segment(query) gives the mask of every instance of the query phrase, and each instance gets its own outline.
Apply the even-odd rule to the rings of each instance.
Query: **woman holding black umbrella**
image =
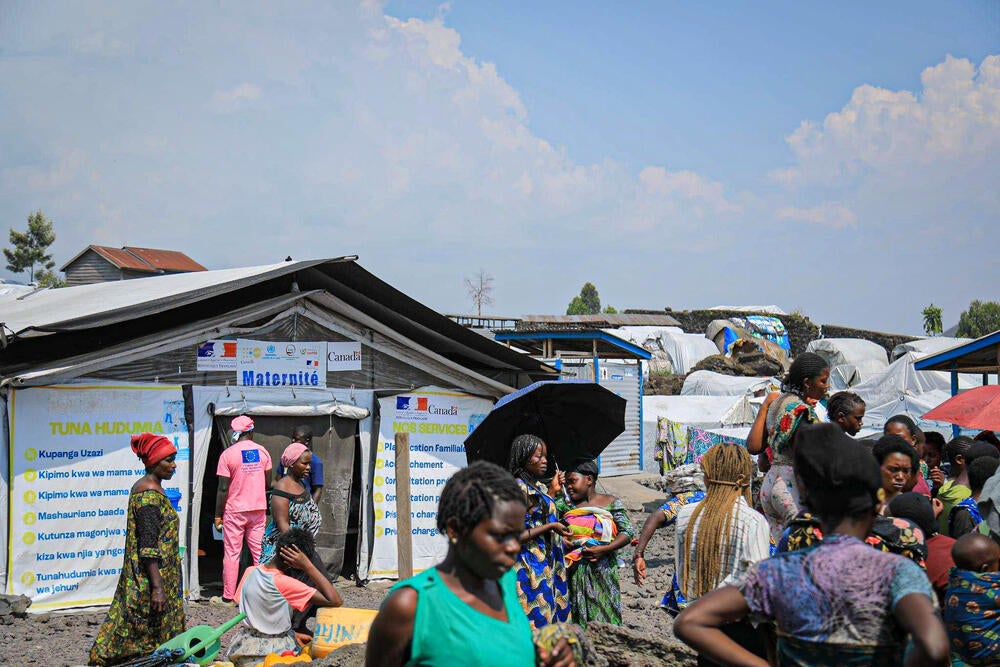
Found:
[[[546,443],[536,435],[521,434],[512,441],[508,467],[525,496],[527,511],[525,515],[525,530],[521,536],[521,550],[514,567],[516,575],[518,596],[533,628],[540,628],[549,624],[568,621],[570,614],[567,573],[565,564],[562,537],[571,535],[569,529],[559,522],[554,497],[561,491],[560,474],[555,475],[548,486],[539,480],[545,476],[548,468]]]

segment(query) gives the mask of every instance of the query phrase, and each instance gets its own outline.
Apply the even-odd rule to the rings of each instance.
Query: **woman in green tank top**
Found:
[[[372,625],[368,639],[365,664],[370,667],[429,666],[468,664],[484,667],[513,667],[518,666],[573,667],[573,655],[564,638],[551,652],[534,647],[531,628],[518,599],[512,567],[520,551],[520,541],[526,509],[520,489],[507,471],[488,462],[477,462],[455,473],[442,490],[438,510],[437,527],[450,540],[447,555],[440,564],[393,586]]]

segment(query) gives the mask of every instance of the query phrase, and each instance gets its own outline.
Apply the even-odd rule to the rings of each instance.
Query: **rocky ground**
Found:
[[[643,587],[635,585],[631,572],[631,548],[619,552],[626,565],[621,570],[621,582],[624,626],[618,627],[602,624],[593,624],[586,630],[598,654],[591,664],[595,666],[656,665],[672,666],[695,665],[694,657],[672,634],[670,617],[659,608],[658,603],[669,583],[673,568],[673,528],[665,528],[658,532],[646,550],[650,578]],[[86,665],[89,649],[105,614],[105,609],[90,609],[71,613],[34,614],[0,613],[0,665],[13,667],[23,665]],[[342,579],[336,585],[348,607],[377,608],[391,582],[372,582],[363,587]],[[213,607],[204,601],[186,603],[188,627],[203,624],[217,626],[233,616],[231,609]],[[363,665],[363,646],[351,646],[340,650],[313,664],[319,665],[358,666]],[[655,502],[623,498],[629,507],[638,532],[648,510],[656,506]],[[223,637],[222,644],[226,645],[228,637]]]

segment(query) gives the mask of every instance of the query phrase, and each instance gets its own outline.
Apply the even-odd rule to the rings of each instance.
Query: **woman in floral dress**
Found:
[[[89,663],[95,665],[112,665],[152,653],[158,646],[185,630],[185,617],[183,605],[181,561],[179,551],[179,519],[160,483],[171,478],[176,470],[175,458],[177,450],[168,439],[160,435],[144,433],[131,437],[131,447],[146,466],[146,474],[133,485],[129,498],[124,560],[118,584],[107,618],[99,630],[90,652]]]

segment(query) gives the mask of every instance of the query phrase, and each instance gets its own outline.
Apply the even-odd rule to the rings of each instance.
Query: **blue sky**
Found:
[[[471,310],[462,281],[483,269],[495,277],[493,314],[560,313],[585,280],[596,283],[604,301],[620,308],[692,307],[755,302],[801,310],[817,321],[912,333],[920,331],[920,310],[931,300],[943,307],[946,325],[973,299],[997,299],[1000,150],[1000,4],[990,1],[868,3],[478,2],[301,3],[287,9],[261,4],[195,6],[152,3],[7,3],[0,11],[0,210],[10,226],[22,227],[29,211],[39,207],[57,223],[56,260],[63,263],[88,243],[178,248],[211,268],[357,253],[364,267],[445,313]]]

